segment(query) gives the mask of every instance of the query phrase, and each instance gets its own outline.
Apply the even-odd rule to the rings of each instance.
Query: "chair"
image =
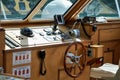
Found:
[[[119,61],[119,65],[115,65],[110,63],[106,63],[101,66],[97,68],[91,68],[90,74],[91,80],[100,80],[98,79],[102,80],[100,79],[105,80],[120,80],[120,58]]]

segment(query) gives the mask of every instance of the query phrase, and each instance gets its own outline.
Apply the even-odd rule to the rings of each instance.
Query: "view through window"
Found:
[[[0,6],[1,10],[0,15],[0,19],[3,20],[18,19],[24,19],[29,12],[37,5],[35,4],[39,4],[37,3],[41,1],[42,0],[4,0],[0,1]],[[63,14],[74,4],[72,3],[76,3],[74,2],[78,0],[47,0],[47,1],[41,9],[39,9],[39,11],[34,17],[34,19],[49,19],[53,18],[53,15],[56,14]]]
[[[0,20],[4,20],[19,19],[24,19],[28,13],[32,11],[32,10],[36,5],[37,3],[41,1],[42,0],[1,0],[0,3]],[[79,18],[82,18],[86,16],[102,17],[109,18],[120,18],[120,0],[92,0],[92,2],[79,14]],[[45,20],[48,19],[53,19],[53,16],[56,14],[62,14],[64,15],[69,9],[77,0],[47,0],[47,2],[43,5],[41,9],[39,9],[39,12],[34,14],[36,15],[32,18],[35,19]]]
[[[84,18],[82,17],[89,16],[98,17],[113,18],[120,18],[120,0],[93,0],[79,15],[79,17]]]
[[[0,1],[0,6],[1,10],[0,15],[0,19],[8,19],[6,20],[11,19],[22,19],[27,15],[29,11],[33,9],[33,7],[37,4],[39,0],[4,0]]]
[[[38,18],[43,19],[53,19],[53,16],[56,14],[64,14],[74,3],[78,0],[50,0],[52,1],[48,0],[44,7],[40,10],[43,12],[39,13],[42,15],[38,15],[40,14],[38,13],[32,18],[37,19],[37,18],[40,19]],[[36,17],[39,16],[41,17]],[[40,11],[39,10],[39,12],[40,12]]]

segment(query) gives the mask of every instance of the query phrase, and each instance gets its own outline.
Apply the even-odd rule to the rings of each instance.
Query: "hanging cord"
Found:
[[[76,41],[76,37],[77,39],[80,35],[80,30],[78,29],[76,29],[76,24],[79,22],[75,21],[72,27],[68,32],[70,37],[71,37],[73,41]]]
[[[41,59],[40,69],[40,73],[41,75],[45,75],[46,73],[46,68],[44,59]]]
[[[76,25],[78,22],[77,20],[76,20],[73,25],[72,29],[74,29]]]
[[[45,50],[40,50],[42,51],[38,52],[38,57],[39,57],[41,61],[40,66],[40,75],[45,75],[46,73],[46,68],[44,58],[45,60]]]
[[[86,36],[89,38],[91,37],[87,32],[84,26],[84,24],[81,19],[80,22],[79,22],[82,27],[83,30]]]
[[[78,22],[80,24],[79,29],[81,26],[86,36],[90,38],[91,37],[87,32],[81,19],[77,19],[74,23],[72,28],[73,30]]]

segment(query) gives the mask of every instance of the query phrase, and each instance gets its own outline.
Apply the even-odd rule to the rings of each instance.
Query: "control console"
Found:
[[[35,35],[33,36],[28,36],[21,34],[21,29],[16,28],[14,29],[7,29],[6,32],[5,41],[7,45],[11,48],[26,46],[34,45],[45,44],[55,42],[62,42],[64,38],[64,40],[71,40],[71,38],[66,34],[57,29],[54,33],[54,35],[52,31],[53,31],[51,27],[33,27],[35,28],[30,28],[30,29],[32,33],[32,35]],[[25,30],[28,31],[28,28]],[[28,34],[27,32],[26,34]],[[22,30],[23,32],[23,29]]]

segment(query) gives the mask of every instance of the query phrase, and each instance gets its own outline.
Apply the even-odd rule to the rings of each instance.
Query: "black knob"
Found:
[[[92,57],[92,50],[89,44],[88,47],[88,56],[91,57]]]
[[[45,57],[45,50],[42,50],[38,52],[38,57],[42,59],[46,58]]]
[[[95,32],[97,30],[97,26],[95,25],[93,25],[92,30],[93,31]]]
[[[46,68],[44,58],[45,60],[45,50],[42,50],[38,52],[38,57],[39,57],[41,62],[40,63],[40,72],[39,70],[40,74],[41,75],[45,75],[46,73]]]

